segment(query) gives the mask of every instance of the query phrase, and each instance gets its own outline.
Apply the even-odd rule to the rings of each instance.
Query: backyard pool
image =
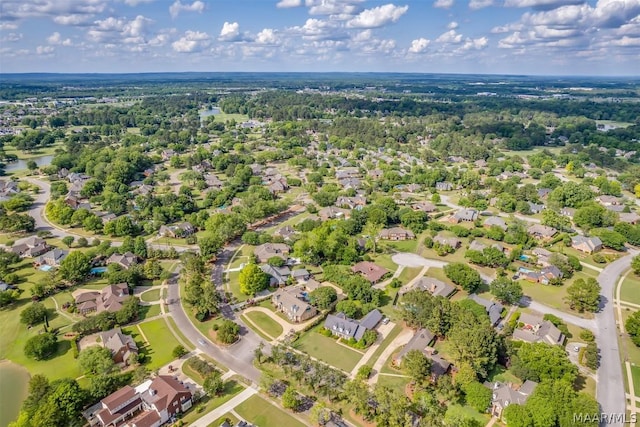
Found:
[[[90,274],[94,275],[101,274],[105,273],[107,271],[107,267],[95,267],[90,269]]]
[[[39,270],[46,272],[50,271],[52,268],[52,266],[48,265],[43,265],[39,267]]]

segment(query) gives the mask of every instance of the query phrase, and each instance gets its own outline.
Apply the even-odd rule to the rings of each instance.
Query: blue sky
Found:
[[[0,72],[149,72],[172,71],[340,71],[575,75],[640,75],[640,0],[412,0],[400,1],[354,0],[1,0],[0,5]]]

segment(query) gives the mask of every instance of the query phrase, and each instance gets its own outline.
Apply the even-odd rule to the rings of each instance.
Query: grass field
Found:
[[[374,364],[389,344],[399,335],[402,330],[401,326],[396,324],[389,334],[387,336],[373,354],[369,361],[371,365]]]
[[[626,301],[635,304],[640,304],[640,278],[630,271],[624,280],[621,286],[620,293],[620,297],[622,301]]]
[[[235,408],[235,411],[242,417],[252,424],[262,427],[304,427],[305,425],[287,413],[267,401],[258,395],[254,395]]]
[[[631,365],[631,370],[634,387],[634,391],[636,396],[640,396],[640,366]]]
[[[404,393],[407,385],[411,382],[411,378],[407,377],[402,377],[386,375],[383,374],[378,377],[377,385],[384,386],[395,389],[402,393]]]
[[[142,301],[147,302],[154,302],[159,300],[160,298],[160,289],[153,289],[142,293],[140,297]]]
[[[212,399],[206,396],[191,410],[184,416],[180,419],[187,425],[192,423],[214,409],[222,405],[244,390],[244,387],[236,381],[231,380],[225,383],[224,391],[222,395]]]
[[[149,346],[145,348],[145,354],[149,359],[146,364],[148,369],[154,370],[172,361],[174,358],[172,354],[173,349],[179,344],[173,335],[168,329],[163,319],[157,319],[152,321],[139,324],[139,325],[149,342]]]
[[[140,306],[140,320],[142,320],[150,318],[158,315],[162,312],[161,311],[160,305],[153,305],[149,306]]]
[[[240,420],[235,416],[231,413],[227,413],[222,416],[213,422],[208,425],[207,427],[218,427],[226,421],[231,425],[236,425]]]
[[[63,143],[54,143],[52,145],[34,150],[28,151],[17,150],[14,146],[10,145],[5,145],[4,150],[6,154],[13,154],[17,155],[19,159],[25,160],[48,155],[53,155],[57,149],[63,148]]]
[[[303,351],[312,356],[346,372],[350,372],[361,358],[362,354],[347,347],[339,344],[332,338],[326,337],[317,332],[317,328],[314,328],[301,336],[294,344],[298,349]]]
[[[422,269],[421,267],[405,267],[401,273],[398,277],[398,278],[403,285],[407,284],[408,283],[415,278],[419,274]]]
[[[462,406],[457,404],[455,405],[450,405],[447,409],[446,413],[445,418],[451,417],[456,415],[460,415],[466,418],[472,418],[476,420],[479,424],[483,426],[487,424],[490,418],[488,414],[482,414],[473,408],[469,406]]]
[[[414,253],[418,244],[418,239],[413,239],[411,240],[387,242],[386,243],[387,245],[394,248],[400,252],[409,252]]]
[[[246,312],[244,315],[251,321],[256,324],[259,328],[270,336],[274,339],[281,335],[284,331],[282,326],[271,318],[270,316],[264,313],[255,311],[253,312]]]
[[[391,255],[385,254],[377,254],[373,256],[371,256],[373,262],[387,269],[392,273],[398,268],[398,265],[391,260]]]
[[[248,295],[243,294],[240,290],[239,279],[239,271],[235,271],[233,272],[227,273],[228,281],[228,288],[236,299],[241,302],[252,298]]]
[[[168,316],[164,319],[170,323],[174,331],[173,332],[187,345],[185,346],[188,350],[192,350],[195,348],[194,347],[190,341],[180,330],[175,322],[175,321],[172,316]]]

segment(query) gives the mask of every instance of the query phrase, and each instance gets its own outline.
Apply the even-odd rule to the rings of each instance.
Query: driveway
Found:
[[[412,253],[397,253],[392,256],[392,261],[399,265],[407,267],[425,267],[442,268],[448,264],[448,262],[430,259],[425,258],[419,255]],[[489,283],[494,279],[478,271],[481,277],[485,282]]]

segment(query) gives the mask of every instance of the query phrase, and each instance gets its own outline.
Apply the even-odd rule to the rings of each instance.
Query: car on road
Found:
[[[202,339],[198,339],[197,342],[201,345],[205,346],[207,345],[205,341]]]

